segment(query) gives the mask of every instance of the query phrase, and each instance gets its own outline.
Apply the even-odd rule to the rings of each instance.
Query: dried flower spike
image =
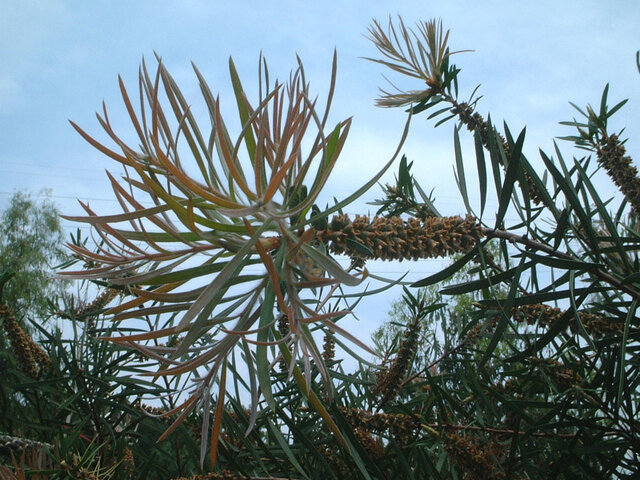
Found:
[[[406,330],[399,350],[390,367],[377,373],[377,381],[372,391],[373,395],[379,398],[379,407],[383,406],[398,395],[403,381],[406,377],[415,356],[421,329],[420,317],[418,315],[408,326]]]
[[[454,463],[465,473],[464,477],[473,480],[501,480],[506,479],[505,473],[497,469],[489,451],[482,449],[477,445],[458,433],[454,432],[445,436],[445,447]]]
[[[13,352],[21,368],[30,378],[38,379],[43,370],[51,369],[52,364],[52,360],[46,353],[21,326],[11,310],[6,304],[0,304],[0,318],[3,319],[3,327],[11,343]]]
[[[626,149],[616,134],[608,136],[604,136],[597,147],[596,151],[599,163],[603,166],[609,175],[631,205],[635,214],[640,216],[640,181],[637,168],[634,166],[630,157],[626,155]]]
[[[318,238],[329,245],[330,250],[334,253],[361,257],[367,259],[398,260],[413,260],[448,256],[457,253],[465,253],[472,249],[485,234],[475,217],[468,215],[464,220],[461,216],[443,217],[428,217],[423,221],[413,218],[405,221],[400,217],[376,217],[372,220],[367,216],[358,216],[352,221],[348,215],[335,215],[329,223],[327,230],[318,232]]]
[[[20,454],[28,449],[46,450],[47,449],[52,450],[54,447],[50,444],[32,440],[24,438],[6,435],[0,435],[0,454],[8,455],[12,454]]]
[[[325,361],[329,362],[335,359],[335,340],[331,335],[325,334],[323,344],[323,351],[322,355]]]
[[[513,319],[520,321],[524,321],[531,325],[538,324],[545,327],[549,327],[553,325],[565,315],[566,311],[556,307],[552,307],[544,304],[531,304],[517,307],[513,311]],[[580,311],[578,313],[581,322],[587,332],[596,337],[602,337],[614,335],[622,333],[625,324],[618,322],[613,322],[602,315]],[[568,326],[572,333],[577,333],[579,328],[576,320],[573,316],[569,322]]]

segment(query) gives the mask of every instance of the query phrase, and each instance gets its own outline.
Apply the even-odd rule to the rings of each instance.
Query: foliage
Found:
[[[345,270],[328,252],[322,234],[335,245],[345,244],[372,253],[366,242],[335,234],[352,224],[348,217],[334,218],[330,227],[321,225],[328,215],[340,209],[376,181],[382,171],[348,199],[320,212],[315,202],[337,160],[349,130],[350,120],[341,121],[327,130],[328,114],[335,84],[336,58],[325,113],[319,112],[311,98],[301,63],[286,84],[271,84],[266,64],[261,64],[260,95],[255,107],[248,101],[232,60],[229,66],[243,130],[233,140],[221,113],[220,104],[196,69],[212,125],[209,134],[202,134],[183,96],[161,62],[154,79],[143,64],[140,75],[142,112],[136,113],[122,82],[122,96],[140,141],[140,149],[124,144],[111,127],[106,110],[98,120],[122,153],[113,152],[73,124],[87,141],[125,167],[127,174],[120,182],[109,173],[115,195],[125,213],[100,217],[83,204],[88,216],[70,219],[90,223],[103,241],[95,251],[81,243],[69,246],[90,268],[62,273],[70,278],[99,278],[132,294],[134,298],[110,310],[116,321],[163,313],[147,334],[112,336],[109,340],[134,347],[159,361],[159,375],[170,376],[194,373],[196,380],[177,420],[166,432],[167,436],[195,407],[206,405],[217,388],[218,411],[223,408],[228,361],[234,351],[241,351],[248,368],[252,416],[256,416],[260,395],[274,408],[270,365],[282,358],[290,365],[290,372],[338,437],[343,436],[311,387],[311,361],[319,368],[330,396],[333,384],[313,335],[316,324],[366,349],[366,345],[334,323],[349,313],[350,304],[340,298],[340,285],[357,286],[368,274],[354,262]],[[196,167],[192,172],[183,162],[177,138],[185,138]],[[161,93],[169,103],[176,123],[172,126],[161,105]],[[159,348],[147,342],[166,336],[174,346]],[[222,419],[215,414],[213,458]],[[203,428],[201,459],[205,458],[208,428]],[[275,326],[279,318],[286,319],[287,331],[278,332]],[[145,207],[133,193],[146,197],[151,207]],[[123,230],[114,224],[129,222],[131,230]],[[209,411],[205,408],[204,424],[209,424]],[[374,230],[384,227],[364,224]]]
[[[473,110],[477,100],[458,101],[458,68],[444,61],[440,81],[413,95],[409,103],[405,92],[382,95],[382,106],[410,105],[414,114],[432,110],[430,118],[442,117],[437,126],[455,117],[474,135],[480,209],[473,209],[460,144],[460,127],[454,129],[455,164],[459,190],[468,213],[483,219],[492,176],[498,205],[496,217],[480,223],[487,240],[499,239],[500,259],[496,262],[485,254],[482,243],[442,272],[414,284],[422,287],[440,282],[479,255],[482,266],[475,279],[444,287],[442,294],[480,295],[482,299],[468,313],[470,320],[464,329],[478,328],[490,341],[474,346],[466,337],[450,355],[463,370],[457,369],[453,378],[440,367],[435,376],[425,371],[424,380],[438,417],[437,422],[449,460],[472,478],[492,478],[552,476],[556,478],[626,476],[635,472],[637,463],[637,357],[638,339],[636,309],[639,294],[635,283],[638,264],[635,207],[637,172],[625,152],[619,135],[607,132],[607,121],[624,103],[608,108],[606,87],[598,111],[590,107],[578,110],[587,120],[564,123],[578,128],[578,135],[567,138],[596,154],[599,165],[595,169],[589,157],[566,161],[557,145],[554,159],[540,151],[544,175],[523,156],[524,130],[515,139],[505,124],[505,137]],[[404,74],[416,66],[402,51],[421,39],[405,28],[401,36],[384,36],[378,23],[371,29],[373,41],[383,54],[396,60],[384,64]],[[622,199],[601,199],[596,187],[600,170],[605,170],[621,190]],[[481,445],[489,446],[493,457],[469,455]],[[507,226],[507,210],[520,218]],[[509,351],[495,348],[508,342]]]
[[[41,340],[36,344],[30,334],[22,329],[21,336],[27,341],[21,344],[11,343],[16,355],[3,358],[3,381],[0,387],[0,433],[0,459],[16,458],[18,469],[30,473],[55,473],[63,478],[135,478],[143,472],[151,477],[166,478],[200,470],[195,442],[186,428],[181,428],[170,442],[156,447],[156,440],[166,426],[162,420],[149,414],[156,411],[144,401],[158,398],[169,408],[175,405],[176,398],[163,396],[163,389],[138,377],[145,367],[132,351],[100,340],[98,336],[111,334],[113,327],[104,323],[100,308],[91,311],[91,305],[85,311],[68,309],[57,313],[67,319],[64,331],[57,329],[43,329],[36,320],[32,326],[40,331]],[[26,355],[19,350],[25,346],[29,348],[36,345],[41,355],[35,368],[25,364]],[[1,311],[4,328],[14,315],[6,306]]]
[[[447,351],[455,346],[458,335],[462,333],[469,320],[466,315],[469,308],[475,300],[473,296],[465,295],[450,297],[443,297],[439,290],[448,283],[455,281],[471,280],[472,277],[467,268],[441,284],[433,285],[420,289],[414,292],[417,301],[430,306],[428,313],[421,322],[416,355],[411,364],[411,372],[417,372],[430,366]],[[404,333],[412,317],[409,302],[404,298],[392,301],[387,321],[372,333],[372,340],[376,350],[382,353],[382,365],[397,351]]]
[[[74,219],[91,224],[101,242],[96,246],[77,238],[69,245],[83,267],[66,275],[94,282],[109,293],[83,309],[63,307],[61,312],[75,327],[72,341],[43,329],[40,347],[51,364],[36,371],[11,363],[2,395],[8,412],[2,420],[8,443],[47,452],[49,464],[25,456],[0,474],[47,468],[79,478],[144,478],[148,477],[233,478],[636,478],[640,454],[638,431],[639,334],[636,310],[640,295],[636,198],[639,194],[637,175],[619,134],[609,133],[607,121],[624,103],[609,108],[606,87],[598,108],[577,109],[586,118],[564,122],[578,132],[566,138],[590,155],[568,160],[556,144],[553,158],[542,151],[538,168],[524,156],[525,131],[515,137],[506,125],[502,134],[475,110],[478,99],[459,101],[458,83],[461,70],[453,64],[442,22],[423,22],[415,31],[391,20],[386,31],[378,21],[371,24],[370,37],[383,56],[379,63],[427,84],[421,91],[382,92],[381,107],[407,107],[410,116],[427,113],[439,125],[454,119],[454,159],[463,215],[444,218],[410,172],[411,162],[401,159],[395,186],[385,186],[377,217],[345,216],[340,209],[375,183],[394,160],[350,197],[322,210],[315,204],[347,137],[349,120],[327,129],[328,109],[318,114],[300,65],[287,84],[270,86],[266,65],[262,63],[259,102],[249,103],[232,62],[230,71],[242,128],[234,141],[225,126],[219,104],[196,69],[212,126],[204,133],[162,63],[153,77],[142,64],[140,110],[137,114],[122,83],[122,95],[141,145],[130,147],[115,134],[105,110],[99,121],[119,149],[118,153],[75,126],[85,139],[126,168],[122,179],[109,175],[123,213],[100,216],[85,205],[87,216]],[[410,260],[451,257],[450,266],[412,285],[473,300],[452,324],[449,346],[422,368],[415,368],[424,320],[442,306],[405,285],[406,324],[387,360],[373,366],[350,349],[363,343],[337,324],[353,310],[363,294],[345,289],[366,279],[368,259]],[[335,354],[336,344],[362,362],[357,372],[345,372]],[[463,159],[463,124],[474,139],[475,173]],[[617,198],[602,199],[597,186],[608,177],[621,189]],[[14,335],[35,360],[37,348],[23,334]],[[137,403],[154,395],[163,406],[145,407]],[[478,198],[470,196],[470,179],[478,179]],[[16,313],[5,307],[1,312],[5,326]],[[498,205],[494,216],[486,208],[490,194]],[[152,449],[156,435],[167,441]]]
[[[51,271],[65,260],[67,254],[62,244],[62,231],[58,211],[54,204],[46,198],[38,202],[29,194],[18,192],[12,196],[9,206],[3,213],[0,219],[0,273],[13,276],[13,280],[5,285],[2,292],[3,300],[15,310],[30,316],[45,317],[49,310],[46,299],[62,292],[60,282],[53,282]]]

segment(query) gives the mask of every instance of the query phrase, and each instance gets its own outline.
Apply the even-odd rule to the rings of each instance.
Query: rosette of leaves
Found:
[[[67,277],[101,281],[132,295],[110,311],[116,321],[139,318],[168,318],[164,323],[150,331],[107,338],[111,341],[129,346],[158,361],[161,368],[149,375],[170,376],[193,374],[196,380],[185,402],[167,415],[180,414],[163,439],[198,406],[204,407],[202,437],[203,459],[207,442],[211,393],[218,389],[211,446],[214,463],[226,385],[227,362],[236,348],[246,363],[254,418],[261,395],[273,406],[270,370],[282,358],[308,399],[339,436],[339,431],[311,386],[311,362],[316,364],[330,393],[330,376],[312,332],[318,325],[367,347],[335,323],[350,311],[331,298],[341,285],[357,286],[367,274],[363,268],[342,268],[329,254],[324,245],[318,241],[312,224],[341,208],[378,180],[382,171],[347,200],[319,213],[314,205],[336,163],[349,132],[350,118],[328,127],[328,116],[336,78],[336,59],[334,55],[330,89],[323,113],[317,108],[317,100],[311,98],[301,62],[286,83],[271,84],[266,63],[261,61],[259,97],[255,105],[248,100],[232,60],[229,66],[241,128],[235,137],[229,132],[220,100],[214,96],[199,70],[194,66],[204,100],[209,124],[207,132],[161,61],[154,76],[143,61],[139,76],[139,108],[135,106],[121,79],[119,87],[139,144],[126,143],[112,125],[105,107],[98,120],[116,148],[103,144],[73,122],[75,129],[95,148],[125,168],[122,178],[106,172],[123,213],[102,216],[81,201],[87,216],[66,218],[92,225],[98,249],[82,244],[68,245],[88,268],[62,273]],[[283,336],[275,326],[284,317],[289,327]]]

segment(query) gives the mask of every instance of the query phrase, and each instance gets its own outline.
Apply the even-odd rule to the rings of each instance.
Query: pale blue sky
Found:
[[[575,115],[568,102],[597,104],[605,83],[611,82],[610,101],[631,98],[614,125],[627,127],[628,148],[633,158],[639,158],[640,77],[635,67],[635,53],[640,47],[640,4],[636,1],[552,1],[518,2],[512,1],[335,1],[313,2],[291,1],[62,1],[0,0],[0,209],[4,208],[13,191],[51,189],[54,200],[65,213],[79,213],[73,198],[87,199],[99,213],[116,213],[117,207],[106,181],[104,168],[118,169],[86,144],[67,123],[69,118],[99,137],[101,132],[94,115],[105,99],[114,125],[121,131],[129,131],[116,82],[119,73],[134,92],[138,66],[143,55],[151,64],[156,51],[194,104],[200,102],[197,83],[189,62],[193,60],[227,105],[233,106],[226,62],[231,54],[247,86],[257,79],[257,60],[261,50],[267,58],[272,75],[284,78],[295,65],[296,52],[303,60],[313,92],[326,92],[333,49],[337,48],[339,59],[338,85],[332,117],[335,121],[354,115],[350,138],[326,198],[343,196],[364,182],[391,156],[403,126],[404,113],[373,107],[378,87],[385,85],[382,66],[360,59],[377,53],[364,34],[373,17],[385,22],[389,15],[401,14],[408,24],[438,16],[451,31],[451,49],[475,49],[454,58],[461,70],[460,85],[463,98],[481,83],[479,112],[490,112],[497,125],[505,118],[514,131],[527,126],[526,154],[535,161],[538,147],[551,151],[553,137],[570,133],[557,123]],[[452,170],[452,123],[436,129],[423,117],[416,118],[404,151],[415,164],[416,176],[427,190],[434,187],[439,208],[446,213],[464,213],[464,208],[455,193]],[[437,268],[427,263],[412,267],[417,278]],[[375,323],[384,317],[385,305],[372,310]],[[399,272],[409,266],[404,263],[386,269]],[[400,80],[400,84],[414,89],[422,86]],[[473,150],[465,153],[472,162]],[[367,198],[376,198],[377,188]]]
[[[574,114],[567,101],[596,103],[605,84],[611,82],[611,99],[632,98],[622,114],[637,119],[640,78],[635,70],[634,54],[640,47],[640,4],[633,1],[443,2],[405,1],[392,2],[200,1],[27,1],[4,1],[0,21],[0,146],[0,207],[12,190],[51,188],[54,195],[110,198],[109,192],[101,189],[105,163],[71,128],[66,119],[74,120],[92,133],[100,133],[94,114],[105,100],[116,125],[127,131],[116,77],[120,73],[133,91],[136,87],[137,68],[143,55],[151,62],[156,51],[196,105],[200,101],[189,61],[193,60],[208,79],[212,88],[230,100],[227,61],[231,54],[248,86],[255,80],[258,54],[263,51],[274,74],[284,78],[295,65],[295,53],[301,55],[314,91],[325,92],[333,48],[339,53],[338,91],[334,105],[334,120],[354,115],[353,130],[341,165],[350,180],[363,179],[361,161],[374,168],[382,164],[393,148],[402,125],[402,113],[373,107],[378,87],[385,84],[382,67],[359,58],[377,54],[363,34],[373,17],[384,21],[391,14],[401,13],[407,23],[439,16],[451,31],[451,48],[476,50],[456,57],[455,62],[462,67],[461,90],[468,93],[479,83],[484,97],[478,109],[482,114],[491,111],[495,122],[507,119],[514,130],[526,125],[533,157],[538,145],[549,150],[551,137],[568,133],[556,123]],[[433,131],[431,123],[417,119],[406,152],[432,179],[435,167],[438,184],[451,176],[451,125]],[[627,125],[631,152],[639,127]],[[443,191],[441,200],[455,200],[451,192]],[[73,208],[72,203],[59,199],[60,207]]]

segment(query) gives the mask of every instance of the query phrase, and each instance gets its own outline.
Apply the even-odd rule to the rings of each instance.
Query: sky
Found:
[[[119,94],[118,74],[135,93],[139,63],[144,57],[152,68],[157,53],[191,102],[201,105],[197,81],[190,64],[194,62],[229,109],[234,103],[228,73],[228,57],[232,56],[247,89],[256,84],[258,59],[261,51],[269,63],[272,77],[286,78],[300,56],[313,92],[321,96],[327,92],[333,51],[337,49],[339,62],[337,89],[332,111],[333,122],[354,116],[346,147],[324,195],[328,202],[331,197],[344,198],[378,171],[395,151],[406,119],[402,111],[374,107],[379,87],[389,88],[382,74],[410,90],[423,87],[406,81],[361,57],[377,57],[377,52],[365,34],[373,18],[384,22],[400,14],[408,25],[438,17],[449,31],[452,50],[473,49],[472,53],[457,54],[453,60],[461,68],[460,89],[464,100],[478,84],[482,97],[477,110],[484,115],[490,112],[495,125],[507,121],[513,132],[527,127],[526,156],[538,165],[538,148],[552,152],[554,137],[573,133],[557,123],[577,115],[569,103],[598,105],[604,85],[610,83],[610,105],[626,97],[631,100],[612,122],[614,131],[626,126],[627,147],[632,158],[640,158],[638,114],[640,110],[640,81],[634,55],[640,48],[640,4],[636,1],[481,1],[325,1],[321,2],[273,1],[62,1],[0,0],[0,211],[17,190],[37,194],[46,188],[63,214],[80,214],[75,198],[87,201],[101,214],[120,213],[103,170],[119,173],[118,166],[99,154],[78,135],[67,121],[72,120],[100,139],[102,131],[94,116],[105,101],[116,131],[132,132]],[[438,208],[445,214],[465,214],[453,177],[453,122],[435,129],[424,116],[415,118],[403,152],[414,164],[414,175],[426,191],[433,189]],[[364,336],[383,320],[397,291],[363,304],[359,317]],[[440,264],[427,261],[414,264],[374,264],[369,270],[393,276],[411,270],[407,279],[416,280],[436,271]],[[377,187],[360,202],[346,209],[351,214],[374,211],[365,203],[381,196]],[[475,163],[474,153],[466,139],[463,152],[467,161]],[[569,156],[573,154],[566,141],[560,144]],[[77,227],[65,221],[64,228],[70,232]]]

